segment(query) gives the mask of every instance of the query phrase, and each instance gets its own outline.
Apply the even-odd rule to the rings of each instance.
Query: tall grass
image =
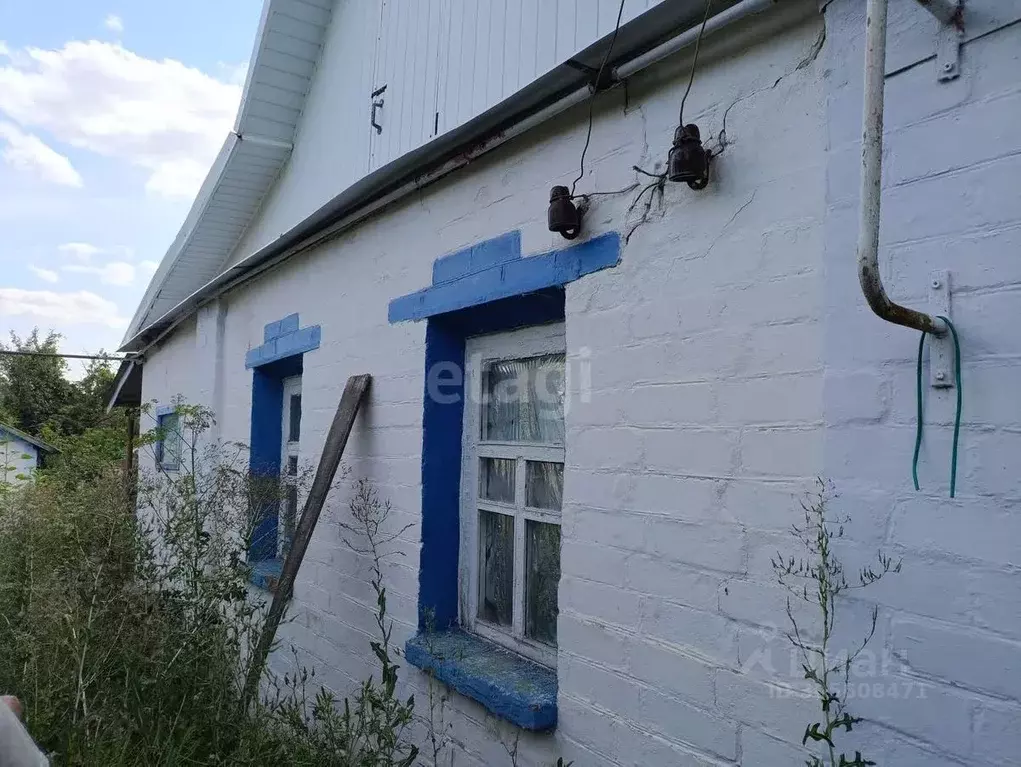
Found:
[[[115,466],[100,472],[77,473],[71,460],[24,487],[0,486],[0,692],[22,698],[28,730],[56,764],[109,766],[126,765],[410,765],[418,752],[402,735],[412,718],[414,701],[397,701],[383,583],[378,582],[380,639],[372,646],[385,672],[379,684],[370,677],[351,700],[338,701],[325,689],[306,695],[312,673],[265,681],[263,699],[244,710],[240,699],[248,656],[262,626],[262,603],[248,586],[246,551],[259,517],[280,492],[273,482],[254,482],[248,475],[246,450],[240,445],[199,446],[212,418],[208,411],[181,406],[180,435],[183,444],[181,472],[140,477],[136,489]],[[354,519],[366,501],[379,504],[371,492],[353,500]]]

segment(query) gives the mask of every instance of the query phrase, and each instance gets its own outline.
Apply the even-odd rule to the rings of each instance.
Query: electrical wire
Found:
[[[125,356],[117,356],[106,354],[93,355],[70,353],[49,352],[26,350],[14,350],[0,349],[0,356],[18,356],[48,358],[55,358],[110,361],[114,362],[137,359],[137,357]]]
[[[709,16],[712,4],[712,0],[707,0],[703,21],[698,35],[696,39],[691,69],[688,84],[685,92],[680,104],[679,115],[679,125],[683,127],[684,123],[683,117],[685,102],[691,90],[695,76],[701,43]]]
[[[619,32],[624,7],[626,0],[621,0],[613,33],[596,75],[594,88],[589,97],[589,105],[587,135],[581,156],[579,174],[571,184],[571,198],[575,196],[576,184],[585,176],[585,159],[591,140],[594,116],[594,103],[605,68],[609,60]]]
[[[634,164],[632,169],[641,174],[648,176],[652,178],[661,179],[666,177],[667,173],[656,173],[648,171]]]
[[[956,407],[950,471],[950,497],[954,498],[956,494],[956,482],[960,427],[963,402],[963,383],[961,373],[961,359],[959,338],[955,327],[948,317],[941,315],[937,317],[945,322],[951,333],[954,342],[956,389]],[[912,475],[915,491],[919,490],[917,468],[923,429],[922,380],[922,358],[926,334],[923,330],[919,343],[916,370],[917,417],[915,445],[912,464]]]
[[[579,194],[574,197],[585,199],[592,197],[618,195],[625,194],[632,191],[638,187],[640,183],[636,182],[629,186],[621,189],[610,191],[601,191]]]
[[[952,451],[950,485],[950,497],[955,498],[959,437],[963,398],[963,384],[961,376],[961,359],[959,338],[956,329],[951,321],[946,316],[939,316],[949,328],[953,337],[955,350],[955,370],[957,389],[957,397]]]

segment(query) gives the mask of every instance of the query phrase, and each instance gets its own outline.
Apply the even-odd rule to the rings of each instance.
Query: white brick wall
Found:
[[[592,401],[574,404],[568,416],[561,589],[559,725],[555,735],[520,735],[518,764],[541,765],[561,755],[579,765],[788,765],[800,759],[800,735],[817,714],[815,701],[778,697],[770,683],[793,684],[780,595],[772,586],[769,557],[792,546],[784,530],[799,517],[794,498],[821,475],[834,479],[839,496],[833,508],[854,515],[845,546],[849,559],[870,556],[879,545],[904,558],[906,571],[860,596],[881,605],[875,655],[892,660],[861,680],[911,688],[913,697],[855,699],[855,711],[870,720],[853,739],[883,765],[1005,765],[1016,761],[1021,687],[1015,667],[1021,633],[1019,557],[1021,490],[1016,318],[1021,281],[1016,250],[1021,223],[1017,149],[1019,26],[995,32],[966,45],[963,79],[941,86],[925,61],[889,79],[890,141],[882,261],[893,294],[924,303],[930,269],[951,269],[955,287],[953,312],[964,343],[966,400],[957,501],[946,500],[952,394],[929,390],[921,495],[910,489],[915,333],[885,325],[863,306],[854,265],[862,14],[859,0],[833,0],[820,17],[811,3],[795,3],[707,45],[686,114],[714,134],[727,108],[728,147],[706,192],[670,185],[663,208],[624,245],[621,264],[567,286],[568,355],[590,357]],[[496,151],[375,218],[227,295],[222,341],[211,355],[208,344],[215,315],[181,328],[149,355],[144,377],[145,398],[194,397],[220,387],[222,437],[248,440],[251,387],[243,353],[262,342],[262,325],[298,310],[302,325],[322,325],[322,347],[304,358],[303,458],[315,461],[346,376],[370,371],[374,387],[347,449],[351,476],[372,478],[403,524],[419,518],[424,324],[388,325],[387,302],[428,284],[435,257],[512,229],[521,229],[527,251],[563,245],[544,228],[548,188],[572,179],[584,135],[584,107]],[[346,492],[331,498],[300,575],[287,639],[342,693],[368,673],[372,602],[366,562],[343,547],[335,520],[346,513]],[[626,112],[621,92],[600,98],[582,191],[626,186],[635,163],[648,167],[665,157],[689,63],[683,56],[633,80]],[[504,765],[517,733],[456,694],[444,707],[450,743],[458,765]],[[408,555],[388,569],[389,601],[401,643],[416,624],[418,526],[397,544]],[[587,235],[622,229],[629,198],[603,197],[589,214]],[[848,637],[862,632],[871,601],[850,604]],[[220,358],[223,376],[206,371],[201,387],[190,371],[196,361]],[[424,692],[426,679],[405,668],[406,682]]]

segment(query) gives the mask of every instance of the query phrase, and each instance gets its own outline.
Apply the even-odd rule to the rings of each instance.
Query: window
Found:
[[[175,411],[157,415],[157,425],[159,432],[159,438],[155,446],[155,454],[157,466],[163,470],[174,471],[180,468],[182,439],[180,431],[180,416]]]
[[[466,349],[466,393],[462,479],[462,562],[468,565],[462,573],[462,623],[480,635],[548,665],[554,665],[556,658],[561,515],[564,457],[565,343],[562,324],[470,339]]]
[[[282,442],[281,448],[282,490],[277,540],[277,555],[281,560],[286,556],[295,532],[299,512],[298,503],[298,470],[301,412],[301,375],[283,379],[282,422],[281,426]]]

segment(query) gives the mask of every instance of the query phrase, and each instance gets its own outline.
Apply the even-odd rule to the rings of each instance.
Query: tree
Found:
[[[119,410],[106,414],[106,404],[116,375],[107,359],[92,360],[83,377],[76,381],[69,380],[67,362],[58,356],[45,356],[58,353],[61,336],[51,329],[43,339],[36,328],[23,339],[12,331],[10,345],[0,344],[0,349],[44,353],[38,356],[0,355],[0,420],[51,443],[62,451],[59,460],[83,462],[96,467],[123,458],[126,429],[126,415]]]
[[[32,435],[41,436],[44,426],[49,425],[61,433],[66,433],[65,410],[73,399],[73,385],[66,379],[67,365],[61,357],[38,356],[0,355],[0,412],[10,424]],[[0,350],[38,352],[53,354],[59,351],[60,334],[50,331],[42,341],[37,327],[24,340],[12,331],[10,345],[0,344]]]

